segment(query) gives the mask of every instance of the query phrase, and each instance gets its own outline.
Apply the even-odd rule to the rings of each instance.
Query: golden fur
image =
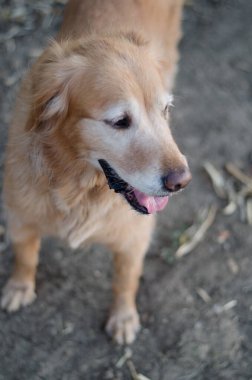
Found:
[[[106,178],[97,165],[99,155],[114,163],[125,179],[148,192],[149,183],[154,183],[154,165],[162,170],[175,169],[186,165],[186,160],[177,147],[156,103],[156,98],[171,90],[178,56],[177,43],[180,36],[180,20],[183,1],[177,0],[70,0],[66,8],[63,24],[56,41],[50,45],[34,65],[22,83],[14,118],[10,128],[7,150],[4,184],[4,198],[8,222],[8,228],[15,254],[15,265],[13,273],[3,292],[2,306],[9,311],[13,311],[32,302],[35,297],[35,278],[40,242],[42,236],[53,235],[64,239],[74,248],[85,243],[99,242],[109,247],[113,253],[115,270],[113,290],[114,301],[106,330],[120,343],[132,343],[139,326],[139,320],[135,304],[135,297],[142,268],[143,259],[149,245],[154,225],[154,217],[141,215],[131,209],[123,198],[108,188]],[[126,142],[122,131],[116,131],[100,122],[104,114],[113,112],[129,103],[139,119],[133,137],[129,131]]]

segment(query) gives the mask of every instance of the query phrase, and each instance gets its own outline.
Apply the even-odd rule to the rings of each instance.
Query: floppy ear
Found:
[[[61,45],[56,42],[52,42],[50,46],[39,59],[31,71],[31,113],[26,128],[28,130],[34,130],[40,128],[51,128],[57,125],[64,120],[68,113],[70,96],[70,86],[76,75],[83,66],[84,61],[84,57],[70,52],[67,44]]]

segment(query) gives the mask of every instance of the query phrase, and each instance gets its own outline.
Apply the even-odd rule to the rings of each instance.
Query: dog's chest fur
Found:
[[[102,204],[99,203],[99,210],[95,203],[89,201],[83,197],[76,205],[67,212],[65,212],[65,215],[58,220],[57,225],[58,234],[60,238],[67,240],[70,247],[74,249],[87,242],[95,240],[95,237],[101,233],[102,228],[104,228],[104,221],[108,213],[111,208],[111,202],[102,202]]]
[[[111,221],[112,209],[122,203],[120,196],[113,194],[106,184],[102,186],[98,186],[88,190],[84,187],[75,187],[74,184],[68,185],[57,190],[52,191],[52,199],[55,208],[60,212],[56,222],[56,232],[59,237],[67,241],[71,248],[76,248],[85,243],[99,240],[99,236],[103,235],[106,228],[106,220]]]

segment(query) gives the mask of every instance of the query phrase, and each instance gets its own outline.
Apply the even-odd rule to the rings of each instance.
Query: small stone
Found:
[[[239,271],[239,267],[235,260],[231,258],[229,258],[227,262],[227,264],[230,270],[233,274],[237,274]]]

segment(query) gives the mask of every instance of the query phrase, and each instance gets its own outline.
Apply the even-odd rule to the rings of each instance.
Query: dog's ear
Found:
[[[169,93],[171,93],[173,89],[177,71],[177,66],[173,63],[175,62],[168,60],[170,59],[160,59],[158,63],[159,65],[160,74],[165,88]]]
[[[53,41],[49,47],[39,59],[33,68],[31,74],[31,108],[30,117],[27,123],[26,130],[33,130],[41,128],[46,129],[55,127],[67,116],[69,108],[70,94],[71,87],[77,74],[82,70],[85,62],[84,57],[71,53],[67,44],[61,45]]]

